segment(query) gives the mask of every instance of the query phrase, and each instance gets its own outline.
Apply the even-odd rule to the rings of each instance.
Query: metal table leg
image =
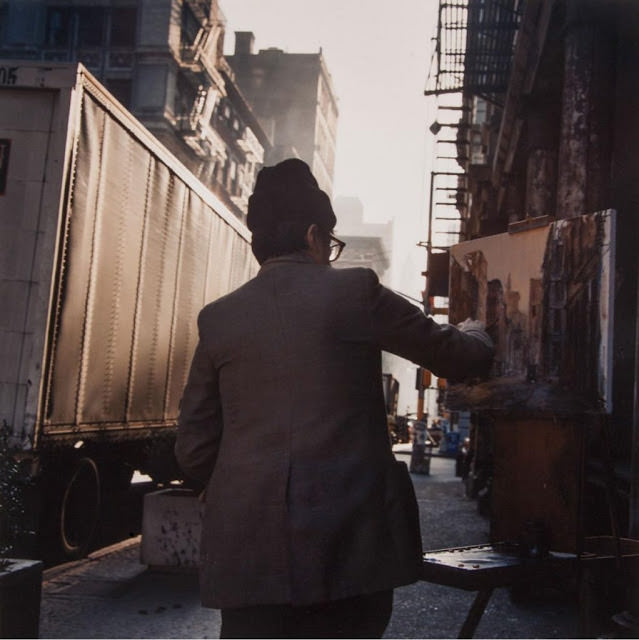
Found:
[[[479,622],[484,612],[486,606],[493,592],[492,586],[478,591],[469,612],[459,633],[458,638],[472,638]]]

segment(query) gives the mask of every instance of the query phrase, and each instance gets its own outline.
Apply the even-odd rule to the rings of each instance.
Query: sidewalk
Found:
[[[151,571],[139,561],[140,536],[128,540],[92,554],[86,559],[46,570],[44,574],[40,631],[40,638],[214,638],[219,636],[219,612],[201,608],[196,574]]]
[[[151,571],[139,562],[139,536],[92,554],[87,559],[46,570],[44,576],[40,633],[42,638],[219,638],[220,617],[218,611],[201,608],[196,574]],[[488,522],[477,513],[476,503],[465,497],[461,481],[454,476],[455,460],[433,456],[430,475],[412,475],[420,507],[424,549],[432,549],[485,543],[488,539]],[[396,589],[394,611],[385,638],[455,638],[474,598],[474,593],[423,582]],[[555,598],[517,604],[511,603],[508,589],[496,589],[489,603],[475,635],[482,638],[576,638],[576,613],[574,605],[566,599]],[[410,448],[400,446],[396,457],[409,462]]]

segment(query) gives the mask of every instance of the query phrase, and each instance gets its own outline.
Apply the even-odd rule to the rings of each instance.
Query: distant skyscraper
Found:
[[[278,49],[261,50],[257,53],[253,52],[254,37],[252,32],[236,32],[234,56],[225,56],[234,73],[234,78],[256,114],[260,123],[272,142],[272,148],[266,153],[265,164],[273,164],[287,157],[298,157],[309,164],[322,189],[332,195],[338,112],[337,101],[330,74],[326,66],[321,50],[317,53],[286,53]]]
[[[373,269],[382,280],[389,267],[393,241],[393,221],[384,224],[363,222],[363,205],[357,197],[341,197],[335,198],[334,207],[337,218],[336,235],[347,243],[342,255],[335,266],[341,268],[359,266]]]

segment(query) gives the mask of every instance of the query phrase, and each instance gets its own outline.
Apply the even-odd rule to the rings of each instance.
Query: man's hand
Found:
[[[491,349],[494,349],[494,344],[492,340],[485,330],[485,325],[480,321],[468,318],[457,325],[458,330],[473,336],[482,341],[485,345]]]

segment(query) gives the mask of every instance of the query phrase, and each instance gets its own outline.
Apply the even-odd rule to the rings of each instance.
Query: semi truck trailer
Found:
[[[204,304],[225,294],[249,279],[257,270],[245,224],[236,217],[91,76],[82,65],[4,60],[0,64],[0,413],[6,446],[30,479],[24,516],[32,525],[35,549],[57,549],[68,559],[85,555],[99,517],[103,492],[127,486],[135,469],[162,483],[179,478],[172,451],[180,399],[197,339],[196,314]]]

